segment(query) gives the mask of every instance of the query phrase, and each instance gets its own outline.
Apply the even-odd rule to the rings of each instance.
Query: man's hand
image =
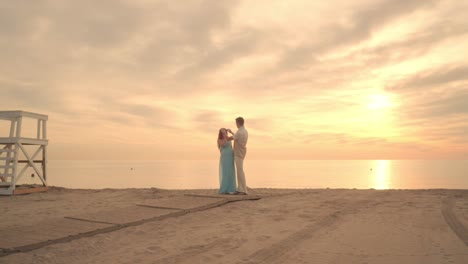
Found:
[[[233,134],[235,134],[229,129],[227,129],[227,132]]]

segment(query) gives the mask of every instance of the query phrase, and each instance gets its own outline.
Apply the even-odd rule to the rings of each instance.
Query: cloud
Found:
[[[47,83],[38,83],[9,80],[4,80],[0,79],[0,85],[1,93],[4,93],[3,98],[9,99],[2,103],[3,107],[12,110],[31,109],[36,109],[47,112],[52,111],[61,111],[65,106],[61,96],[62,92],[54,87],[49,87]]]
[[[166,1],[151,3],[140,3],[132,1],[119,1],[108,0],[99,2],[91,1],[34,1],[30,6],[27,0],[4,4],[6,7],[0,9],[0,16],[4,22],[0,28],[0,48],[6,51],[1,68],[6,75],[35,80],[50,79],[64,74],[78,76],[92,75],[103,78],[122,73],[130,77],[152,79],[156,76],[167,78],[171,71],[191,64],[190,61],[196,61],[206,57],[206,53],[215,48],[212,42],[212,34],[229,27],[230,15],[237,1],[218,1],[214,2],[193,0],[182,3]]]
[[[263,132],[270,132],[270,133],[278,129],[278,125],[275,120],[275,116],[270,116],[268,117],[259,117],[249,118],[245,120],[245,126],[249,128]]]
[[[444,20],[440,21],[436,21],[426,25],[420,30],[403,37],[402,39],[395,40],[377,45],[376,46],[366,47],[353,52],[344,58],[343,59],[351,61],[358,61],[359,63],[358,67],[362,70],[383,66],[394,63],[399,63],[402,61],[408,61],[415,58],[419,58],[431,52],[431,49],[449,39],[454,38],[468,34],[468,28],[458,22]]]
[[[315,57],[336,48],[362,41],[370,37],[372,33],[382,26],[397,18],[411,13],[418,9],[425,8],[435,3],[437,1],[423,1],[419,0],[403,1],[396,1],[386,0],[371,4],[363,9],[358,10],[349,15],[349,22],[344,24],[336,23],[325,25],[317,31],[309,34],[312,41],[305,42],[288,49],[286,51],[278,63],[279,70],[282,71],[286,69],[294,69],[303,67],[307,67],[317,61]]]
[[[181,133],[186,135],[195,127],[194,137],[206,138],[223,126],[234,127],[233,117],[244,114],[253,139],[257,136],[272,145],[325,142],[333,146],[343,144],[358,148],[367,145],[383,149],[422,145],[437,138],[439,148],[444,149],[442,142],[464,146],[468,96],[466,90],[468,71],[465,48],[461,46],[468,36],[466,4],[456,1],[391,0],[315,3],[291,2],[287,5],[271,2],[189,0],[185,1],[107,0],[102,1],[36,0],[1,1],[0,6],[0,87],[4,108],[44,112],[51,115],[59,131],[68,136],[85,134],[90,138],[96,133],[122,140],[129,136],[135,142],[148,135],[168,136]],[[386,93],[396,98],[400,106],[370,114],[365,107],[368,95]],[[371,131],[360,128],[360,120],[381,122],[383,127]],[[395,138],[386,137],[395,131]]]
[[[0,36],[0,40],[4,41],[8,39],[8,37],[14,37],[25,36],[33,33],[36,27],[36,23],[39,17],[38,14],[44,10],[45,5],[45,1],[34,1],[21,0],[13,2],[7,1],[2,1],[0,4],[0,32],[4,33]]]
[[[435,1],[430,2],[414,1],[406,3],[398,3],[390,1],[386,1],[373,8],[367,7],[354,9],[350,15],[345,13],[341,16],[349,17],[347,24],[340,22],[329,22],[309,34],[318,34],[318,37],[311,37],[291,47],[274,45],[278,58],[275,64],[268,65],[261,70],[252,72],[251,76],[240,81],[240,85],[250,92],[254,91],[260,96],[272,91],[279,92],[288,90],[292,94],[299,96],[318,90],[343,89],[353,83],[362,79],[379,78],[374,74],[382,68],[407,61],[416,60],[432,55],[434,48],[447,45],[447,41],[468,35],[468,29],[460,19],[448,19],[441,15],[449,11],[439,11]],[[372,43],[372,38],[380,33],[381,28],[391,28],[393,23],[397,23],[396,28],[407,24],[402,24],[415,13],[424,11],[431,18],[425,23],[412,28],[411,23],[407,27],[409,32],[376,44]],[[274,43],[281,42],[280,38],[284,38],[283,34],[276,34],[276,40],[272,35],[264,34],[270,38],[267,42]],[[334,55],[335,50],[344,54]],[[320,30],[331,28],[325,31],[324,36]],[[328,41],[335,38],[341,41]],[[379,16],[380,12],[384,12],[383,17]],[[338,30],[332,29],[336,27],[343,28]],[[355,30],[362,33],[355,34]]]
[[[454,82],[461,82],[468,81],[468,65],[457,65],[455,66],[447,66],[423,72],[409,77],[410,78],[405,79],[398,84],[389,88],[389,90],[393,90],[408,89],[413,90],[430,88],[434,86],[448,85]]]
[[[453,117],[465,117],[468,113],[468,106],[466,103],[468,99],[468,66],[464,65],[450,66],[440,67],[420,72],[401,80],[396,81],[396,84],[390,85],[386,90],[400,95],[403,99],[403,104],[402,117],[417,125],[423,125],[424,120],[446,120]]]
[[[1,22],[0,31],[7,33],[11,37],[21,37],[24,39],[34,39],[35,34],[44,34],[41,36],[48,37],[48,41],[63,42],[76,46],[87,45],[94,47],[99,46],[110,47],[125,41],[133,34],[137,32],[138,27],[142,25],[148,13],[142,8],[133,4],[129,1],[119,0],[112,0],[94,1],[86,0],[78,2],[74,1],[59,1],[55,0],[49,1],[34,1],[21,0],[13,2],[5,2],[1,4],[0,12]]]
[[[220,113],[216,111],[206,110],[200,110],[194,113],[191,121],[194,125],[195,128],[201,131],[203,131],[207,133],[217,133],[218,130],[223,127],[228,129],[228,125],[226,121],[222,119],[222,117]]]
[[[252,29],[243,29],[239,32],[229,36],[229,39],[225,40],[221,47],[215,47],[204,52],[196,62],[184,68],[179,72],[176,75],[178,79],[193,78],[208,73],[216,72],[219,69],[224,65],[249,55],[254,51],[257,50],[258,43],[261,38],[261,33]]]
[[[426,104],[427,108],[430,108],[424,113],[428,116],[433,117],[441,116],[444,117],[454,115],[460,115],[464,116],[468,115],[468,89],[467,89],[448,95],[448,96],[437,99],[431,101]]]
[[[222,51],[217,55],[205,56],[207,50],[214,49],[211,38],[214,33],[229,26],[231,13],[237,1],[219,1],[214,2],[193,0],[182,3],[163,1],[152,3],[107,0],[109,1],[27,1],[1,2],[0,14],[0,47],[2,58],[0,65],[0,79],[4,83],[28,83],[14,86],[2,83],[2,89],[16,99],[9,104],[41,110],[40,105],[53,105],[56,110],[62,106],[64,111],[69,106],[59,103],[67,98],[102,97],[106,98],[125,95],[132,93],[124,91],[132,81],[146,83],[129,88],[136,94],[169,94],[188,87],[171,77],[171,69],[180,69],[198,60],[206,60],[204,64],[199,64],[199,68],[207,67],[211,69],[217,65],[216,56],[222,61]],[[232,43],[230,50],[235,49],[238,44]],[[124,80],[125,85],[119,85],[119,79]],[[151,82],[156,84],[149,88]],[[108,104],[103,102],[104,108]]]
[[[441,87],[433,88],[419,88],[415,93],[403,93],[405,99],[403,107],[399,112],[399,118],[397,123],[406,137],[413,138],[414,141],[425,142],[432,144],[444,145],[456,143],[457,144],[466,144],[468,140],[467,126],[468,122],[468,107],[466,103],[468,99],[468,91],[464,85],[459,86],[455,86],[445,89],[441,89]]]

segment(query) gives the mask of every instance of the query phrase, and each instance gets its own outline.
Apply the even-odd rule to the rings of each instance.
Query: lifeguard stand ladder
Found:
[[[47,147],[48,143],[47,136],[47,124],[48,116],[39,114],[21,111],[0,111],[0,121],[5,120],[10,121],[9,137],[3,137],[6,135],[0,135],[0,195],[11,195],[45,191],[47,190]],[[37,176],[42,182],[42,186],[30,188],[20,188],[17,184],[28,168],[32,168]],[[22,130],[23,118],[37,119],[37,138],[32,138],[22,137]],[[32,156],[27,150],[38,147]],[[21,152],[25,159],[19,160]],[[35,159],[42,153],[42,159]],[[43,166],[38,167],[39,163]]]

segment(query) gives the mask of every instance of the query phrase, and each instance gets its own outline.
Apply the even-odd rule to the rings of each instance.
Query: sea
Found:
[[[246,159],[244,165],[248,187],[254,188],[292,188],[296,189],[319,188],[393,189],[468,189],[468,160],[462,160],[250,160]],[[99,189],[104,188],[151,188],[174,189],[214,189],[219,187],[219,160],[155,160],[151,161],[109,160],[48,160],[48,185],[71,188]],[[33,177],[28,174],[20,181],[27,182]]]

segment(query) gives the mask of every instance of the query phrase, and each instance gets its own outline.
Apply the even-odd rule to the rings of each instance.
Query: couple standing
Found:
[[[244,170],[243,169],[243,162],[247,151],[246,147],[248,139],[248,133],[244,126],[244,120],[241,116],[236,119],[236,124],[238,131],[234,134],[230,129],[220,128],[217,143],[221,155],[220,158],[219,169],[220,185],[219,194],[226,194],[247,195],[247,189]],[[236,186],[236,170],[237,172],[237,189]],[[232,146],[232,141],[234,141],[234,149]],[[228,136],[229,132],[232,136]]]

